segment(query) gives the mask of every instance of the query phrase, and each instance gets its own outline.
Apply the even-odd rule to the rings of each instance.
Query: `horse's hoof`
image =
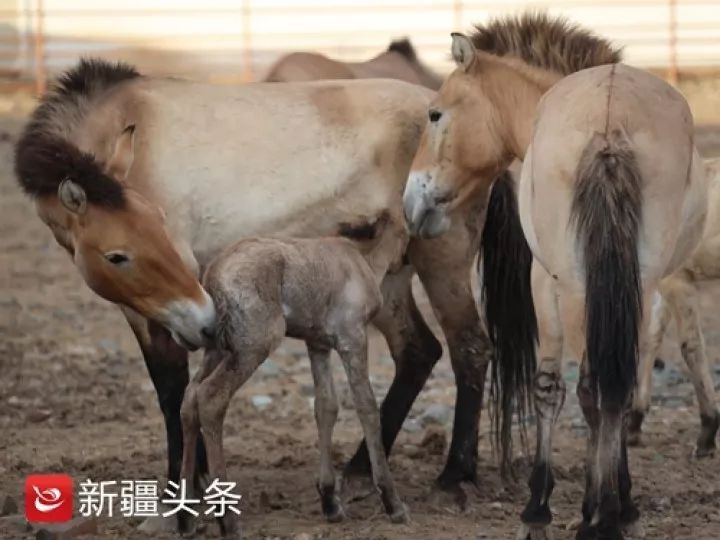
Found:
[[[547,526],[534,526],[523,522],[516,533],[515,540],[553,540],[552,530],[549,525]]]
[[[587,522],[583,521],[576,534],[576,540],[624,540],[624,537],[619,526],[611,527],[600,527],[593,525],[591,525]]]
[[[479,494],[479,490],[476,484],[469,482],[444,483],[436,482],[432,488],[430,499],[432,504],[437,507],[443,508],[454,507],[458,508],[461,512],[465,512],[471,506],[470,501],[471,495],[475,495],[475,499]]]
[[[713,458],[715,454],[716,448],[715,444],[709,445],[702,445],[698,444],[694,451],[694,457],[697,459]]]
[[[642,435],[642,431],[629,431],[626,438],[627,446],[632,447],[641,447],[643,444]]]
[[[406,524],[410,522],[409,512],[406,506],[402,503],[400,503],[395,511],[389,514],[389,518],[392,524]]]
[[[340,491],[343,502],[350,503],[365,499],[376,494],[377,490],[370,476],[359,474],[357,475],[353,474],[342,477],[341,487]]]
[[[344,509],[342,505],[338,500],[337,504],[334,510],[326,515],[326,519],[328,523],[339,523],[345,520],[347,516]]]
[[[645,530],[640,521],[641,520],[637,520],[632,523],[625,525],[622,530],[626,537],[631,538],[636,538],[640,539],[645,538],[646,534]]]

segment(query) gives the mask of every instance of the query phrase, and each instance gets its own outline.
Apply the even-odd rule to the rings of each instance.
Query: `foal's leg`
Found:
[[[552,441],[554,428],[565,400],[566,388],[562,376],[562,326],[559,317],[556,291],[551,276],[535,262],[532,269],[532,284],[533,298],[538,320],[539,341],[538,356],[540,360],[534,386],[534,402],[537,418],[537,437],[535,462],[528,484],[531,491],[530,499],[521,515],[522,525],[517,538],[524,540],[529,537],[533,540],[547,538],[549,532],[546,528],[550,524],[552,517],[549,506],[549,499],[554,487],[554,480],[552,470]]]
[[[380,418],[368,373],[367,346],[367,339],[363,325],[358,324],[343,335],[338,337],[337,349],[343,363],[353,395],[358,416],[362,426],[371,464],[374,484],[379,490],[384,507],[392,522],[399,523],[407,522],[408,518],[407,510],[396,492],[383,446],[380,431]]]
[[[198,419],[205,438],[210,478],[220,481],[227,481],[227,472],[223,452],[222,436],[224,419],[230,400],[235,393],[247,380],[268,355],[268,348],[250,351],[243,351],[241,357],[229,354],[225,354],[216,369],[203,381],[197,386],[196,393],[198,408]],[[242,537],[236,513],[227,510],[225,515],[219,519],[224,540],[234,540]]]
[[[338,522],[344,520],[345,514],[340,501],[336,493],[335,475],[332,460],[332,435],[338,414],[338,406],[330,363],[330,349],[307,343],[315,389],[315,398],[314,411],[318,430],[320,458],[320,470],[317,488],[320,495],[323,513],[329,522]]]
[[[386,454],[388,454],[416,397],[422,388],[436,363],[442,354],[442,347],[430,330],[419,311],[412,296],[411,281],[414,271],[412,267],[406,265],[399,273],[386,275],[382,285],[384,303],[372,323],[383,333],[395,363],[396,371],[390,387],[381,407],[382,441]],[[370,477],[371,469],[367,448],[364,440],[343,471],[344,489],[352,491],[348,484]]]
[[[640,356],[638,370],[638,381],[634,392],[632,408],[629,414],[628,423],[627,443],[631,446],[638,446],[641,442],[641,429],[644,418],[650,408],[652,388],[652,374],[656,357],[671,317],[670,307],[666,298],[660,292],[656,292],[653,305],[646,351]]]
[[[182,404],[180,413],[183,431],[183,455],[181,471],[181,479],[185,480],[189,497],[193,498],[196,490],[193,481],[195,471],[197,443],[200,432],[200,424],[198,414],[197,386],[215,370],[222,359],[222,353],[215,350],[206,350],[202,366],[193,379],[187,386]],[[182,534],[191,535],[195,533],[195,523],[192,515],[187,512],[180,512],[178,516],[179,529]]]
[[[700,410],[701,426],[701,431],[697,440],[696,453],[697,457],[703,457],[710,456],[714,453],[716,446],[715,440],[720,422],[720,415],[717,404],[712,376],[710,372],[700,321],[700,316],[698,311],[696,290],[693,284],[678,275],[671,278],[664,283],[664,292],[674,309],[678,328],[678,335],[681,346],[681,352],[689,371],[690,377],[695,389]]]

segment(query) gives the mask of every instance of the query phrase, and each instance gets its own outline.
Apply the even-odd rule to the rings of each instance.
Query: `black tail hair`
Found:
[[[524,437],[525,416],[531,406],[532,390],[536,367],[535,352],[537,341],[537,324],[531,291],[530,274],[532,255],[521,227],[513,178],[506,170],[496,178],[491,193],[481,240],[481,258],[477,263],[482,265],[482,295],[488,331],[494,349],[491,380],[490,410],[494,429],[495,444],[500,450],[502,474],[512,473],[512,424],[513,416],[516,411],[520,419],[521,432]]]
[[[637,241],[642,209],[642,181],[636,159],[627,138],[617,129],[608,135],[597,133],[586,146],[576,172],[576,183],[572,204],[571,221],[576,227],[577,240],[583,254],[586,274],[586,351],[592,385],[599,392],[601,408],[624,406],[635,384],[638,358],[639,326],[642,314],[642,290],[637,247]]]

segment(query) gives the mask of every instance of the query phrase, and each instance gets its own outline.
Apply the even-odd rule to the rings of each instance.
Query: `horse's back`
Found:
[[[332,59],[318,53],[300,52],[295,52],[286,55],[281,58],[272,66],[263,80],[267,82],[273,82],[308,81],[328,79],[352,79],[356,77],[351,69],[343,63]]]
[[[335,234],[339,223],[369,219],[391,209],[401,212],[402,189],[426,120],[426,112],[432,91],[396,80],[352,80],[276,84],[260,83],[233,87],[174,81],[145,82],[149,113],[138,122],[138,131],[143,134],[149,180],[163,207],[178,208],[173,217],[196,246],[204,246],[201,260],[241,235],[278,234],[305,236]]]

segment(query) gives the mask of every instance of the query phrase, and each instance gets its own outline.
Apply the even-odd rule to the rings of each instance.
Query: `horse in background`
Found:
[[[705,173],[709,182],[708,201],[708,216],[704,233],[699,246],[689,259],[679,270],[662,280],[653,302],[647,349],[640,359],[639,377],[628,425],[628,444],[632,446],[641,444],[641,429],[644,418],[650,408],[653,364],[671,318],[675,318],[681,353],[697,396],[701,425],[695,448],[695,456],[699,458],[712,456],[716,449],[716,439],[720,422],[720,416],[710,364],[705,348],[705,342],[700,322],[697,283],[720,279],[720,157],[704,161]]]
[[[275,62],[263,80],[269,82],[310,81],[310,80],[339,79],[389,78],[402,80],[436,90],[442,85],[443,78],[422,63],[409,39],[393,40],[386,50],[370,60],[362,62],[344,62],[330,58],[320,53],[306,52],[295,52],[287,54]]]

